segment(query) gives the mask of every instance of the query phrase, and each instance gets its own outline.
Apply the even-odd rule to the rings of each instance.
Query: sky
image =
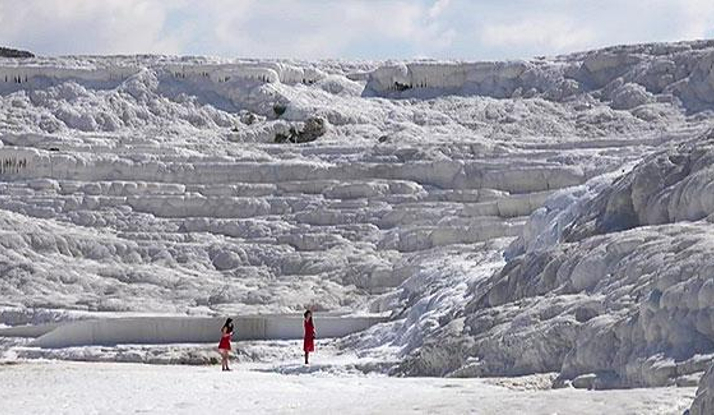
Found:
[[[527,58],[542,55],[547,56],[617,44],[714,38],[714,0],[354,0],[0,0],[0,45],[22,48],[41,55],[150,53],[234,57],[328,59],[442,58],[480,60]]]

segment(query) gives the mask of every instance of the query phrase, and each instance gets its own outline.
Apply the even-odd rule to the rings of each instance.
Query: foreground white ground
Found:
[[[140,413],[155,414],[240,413],[263,414],[317,413],[334,414],[392,414],[415,413],[444,414],[609,414],[681,414],[691,403],[696,388],[658,388],[606,391],[588,391],[569,389],[543,391],[516,390],[490,384],[494,379],[391,378],[380,376],[335,376],[320,373],[294,376],[252,371],[237,366],[235,372],[223,373],[215,367],[169,366],[105,363],[34,362],[0,366],[0,414],[125,414]]]

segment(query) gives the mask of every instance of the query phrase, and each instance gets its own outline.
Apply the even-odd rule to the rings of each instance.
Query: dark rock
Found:
[[[277,103],[273,105],[273,110],[276,116],[276,117],[280,117],[284,114],[287,109],[287,107],[285,104]]]
[[[312,117],[306,121],[302,130],[298,130],[295,126],[290,127],[288,133],[276,133],[274,140],[275,143],[284,143],[288,142],[293,143],[305,143],[314,141],[318,138],[326,133],[326,122],[323,118],[317,117]]]
[[[298,133],[298,142],[309,142],[314,141],[318,138],[326,133],[326,121],[322,118],[316,117],[312,117],[307,120],[304,127],[302,131]]]
[[[395,82],[394,85],[394,89],[397,91],[403,91],[408,90],[412,88],[410,85],[403,84],[398,82]]]
[[[12,48],[0,47],[0,57],[13,58],[32,58],[36,56],[28,51],[13,49]]]
[[[598,311],[591,308],[585,307],[578,307],[575,311],[575,317],[578,322],[582,323],[586,322],[599,315]]]
[[[254,124],[257,120],[257,118],[255,114],[251,113],[248,113],[242,116],[241,117],[241,122],[245,124],[246,125],[250,125]],[[275,107],[274,110],[275,112]],[[284,109],[283,112],[284,114]]]
[[[275,143],[279,143],[280,144],[288,142],[290,137],[286,134],[282,133],[277,133],[275,136],[274,141]]]

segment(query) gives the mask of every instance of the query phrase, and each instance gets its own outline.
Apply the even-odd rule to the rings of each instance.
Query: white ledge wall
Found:
[[[164,70],[176,77],[189,78],[207,78],[216,83],[226,82],[232,79],[250,80],[271,83],[279,82],[287,84],[312,83],[324,78],[327,74],[318,69],[310,67],[301,67],[278,62],[265,62],[260,64],[250,63],[226,64],[185,64],[173,63],[153,66],[159,70]],[[35,81],[39,79],[52,79],[58,81],[71,80],[101,82],[122,81],[141,72],[145,67],[138,65],[129,65],[123,66],[111,65],[107,67],[87,67],[37,66],[25,66],[11,65],[0,63],[0,82],[22,84]]]
[[[75,321],[60,325],[47,325],[45,331],[36,326],[29,326],[0,329],[0,336],[18,336],[37,337],[29,346],[48,348],[95,345],[139,344],[195,343],[217,342],[220,338],[220,329],[226,318],[178,317],[132,317]],[[267,315],[258,316],[234,317],[235,332],[233,340],[282,340],[299,339],[303,337],[302,315]],[[315,316],[315,324],[319,338],[340,337],[363,330],[386,319],[378,316],[332,316]]]

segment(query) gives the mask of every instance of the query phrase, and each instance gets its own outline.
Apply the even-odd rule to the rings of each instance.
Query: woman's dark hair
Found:
[[[312,320],[312,312],[310,310],[306,310],[304,313],[304,318],[307,318],[309,314],[310,317],[310,320]]]
[[[234,328],[233,321],[231,318],[227,318],[227,319],[223,327],[224,328],[226,328],[228,333],[232,333],[232,332]]]

